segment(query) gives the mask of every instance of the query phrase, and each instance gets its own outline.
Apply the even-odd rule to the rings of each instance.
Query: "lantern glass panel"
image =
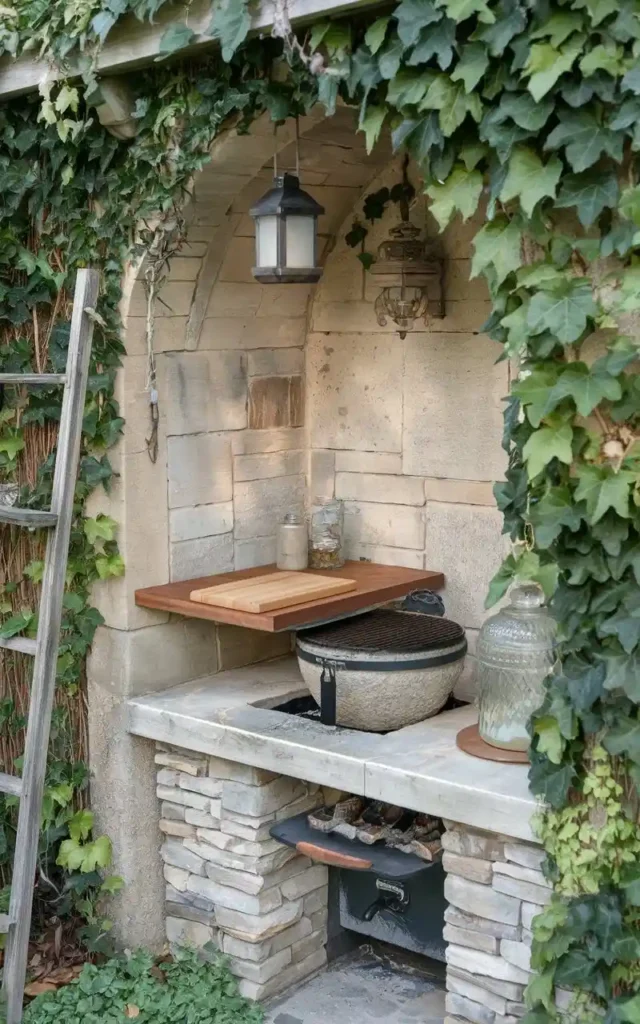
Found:
[[[286,267],[291,268],[313,268],[315,264],[315,231],[316,219],[312,216],[287,216],[285,224],[286,238]]]
[[[256,219],[256,246],[257,266],[266,267],[274,267],[278,264],[277,253],[278,219],[275,215],[271,216],[262,216]]]

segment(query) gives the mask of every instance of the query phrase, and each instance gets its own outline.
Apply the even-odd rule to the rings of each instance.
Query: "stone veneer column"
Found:
[[[328,871],[270,837],[269,828],[273,823],[319,805],[324,800],[318,786],[223,759],[193,753],[159,744],[155,759],[160,768],[157,775],[157,793],[161,803],[160,828],[165,837],[161,852],[166,883],[166,935],[171,944],[203,947],[212,943],[228,957],[230,969],[239,979],[241,993],[251,999],[265,999],[318,972],[326,963]]]
[[[531,976],[530,958],[532,920],[550,899],[551,889],[541,870],[544,853],[541,847],[447,822],[447,829],[442,838],[444,850],[443,865],[446,872],[445,895],[449,903],[445,916],[444,938],[447,942],[447,967],[446,1024],[518,1024],[527,1011],[524,1002],[524,990]],[[570,995],[558,990],[555,1001],[560,1009],[567,1006]]]

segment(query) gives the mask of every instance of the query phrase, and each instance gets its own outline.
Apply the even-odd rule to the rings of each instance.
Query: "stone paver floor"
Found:
[[[427,974],[412,968],[400,957],[387,958],[365,946],[353,953],[334,961],[327,970],[291,993],[271,1002],[267,1007],[265,1024],[444,1024],[445,1004],[444,978]]]

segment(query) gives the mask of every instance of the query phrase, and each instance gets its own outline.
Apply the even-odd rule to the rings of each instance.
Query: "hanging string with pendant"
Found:
[[[151,462],[155,464],[158,457],[158,441],[159,413],[157,379],[157,368],[154,347],[154,334],[155,330],[154,313],[157,284],[157,263],[154,259],[150,261],[145,269],[146,316],[147,373],[146,377],[145,390],[149,395],[150,429],[149,437],[145,438],[146,447]]]

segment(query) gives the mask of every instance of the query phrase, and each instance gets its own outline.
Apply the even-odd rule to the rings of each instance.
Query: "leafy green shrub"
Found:
[[[140,950],[129,956],[117,956],[101,966],[86,964],[78,980],[54,992],[39,996],[25,1009],[24,1024],[114,1024],[129,1024],[133,1019],[139,1024],[259,1024],[263,1019],[262,1010],[239,995],[237,983],[229,971],[223,958],[218,957],[209,962],[204,961],[192,950],[179,950],[172,962],[157,964],[150,952]]]

